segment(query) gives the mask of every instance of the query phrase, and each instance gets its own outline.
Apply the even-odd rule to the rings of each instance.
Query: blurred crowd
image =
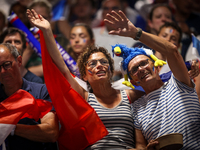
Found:
[[[0,34],[8,27],[13,26],[7,21],[7,17],[13,12],[16,13],[20,20],[30,29],[31,25],[28,20],[25,11],[26,13],[27,8],[34,9],[51,23],[53,33],[59,43],[76,61],[82,50],[77,50],[73,47],[82,47],[79,44],[80,40],[73,38],[71,31],[75,24],[79,23],[83,23],[89,26],[93,32],[93,43],[98,46],[104,46],[111,54],[111,45],[118,43],[126,44],[128,47],[143,46],[131,39],[127,38],[110,35],[108,33],[110,30],[105,24],[103,20],[107,14],[112,10],[116,11],[121,10],[127,15],[129,19],[136,27],[140,27],[142,30],[150,33],[157,34],[161,26],[166,22],[177,22],[183,33],[179,50],[185,61],[186,60],[191,60],[193,57],[189,49],[191,42],[191,32],[197,37],[200,33],[200,27],[199,29],[200,21],[200,4],[195,0],[188,0],[181,2],[178,0],[111,0],[41,0],[18,0],[12,1],[2,0],[0,3]],[[23,65],[39,77],[43,77],[41,60],[28,46],[24,52],[24,58]],[[120,58],[114,58],[115,62],[115,72],[113,78],[114,82],[122,77],[119,66]]]
[[[20,89],[26,81],[41,83],[45,83],[43,72],[42,58],[26,40],[27,36],[25,32],[16,28],[8,19],[14,12],[25,26],[31,31],[34,25],[41,29],[45,30],[44,35],[47,42],[47,47],[54,62],[73,88],[86,100],[88,100],[84,90],[74,80],[69,72],[74,73],[70,69],[71,65],[67,64],[69,71],[61,60],[62,58],[58,52],[57,48],[53,42],[54,38],[70,57],[79,64],[79,70],[83,80],[85,80],[88,87],[94,87],[93,92],[99,94],[89,95],[90,100],[88,104],[97,106],[91,102],[96,96],[105,99],[104,92],[99,92],[105,88],[98,89],[99,82],[94,78],[91,70],[85,71],[85,66],[89,66],[90,69],[100,65],[105,66],[113,66],[107,68],[108,72],[112,71],[110,79],[104,83],[109,83],[108,89],[112,89],[109,96],[106,100],[113,99],[117,101],[111,106],[106,103],[105,107],[112,108],[121,100],[121,95],[125,94],[113,89],[110,83],[124,78],[124,74],[120,67],[123,57],[114,57],[112,45],[119,44],[123,44],[129,47],[150,48],[146,45],[153,45],[156,49],[163,40],[155,39],[154,35],[173,43],[172,45],[166,44],[172,50],[174,44],[184,61],[193,61],[192,65],[197,71],[192,76],[190,70],[187,75],[183,68],[189,86],[193,87],[189,79],[193,79],[198,97],[200,100],[200,81],[199,68],[200,52],[195,54],[192,50],[192,34],[200,40],[200,4],[198,0],[186,0],[182,1],[178,0],[0,0],[0,43],[9,43],[15,46],[20,56],[15,57],[19,57],[18,76],[13,81],[20,80],[20,84],[12,82],[13,86],[18,85],[11,93],[5,92],[11,88],[10,81],[6,90],[7,81],[2,78],[0,84],[6,96],[1,99],[5,99],[17,90],[15,89]],[[119,24],[112,22],[119,21],[125,21],[119,19],[120,9],[132,23],[134,28],[134,36],[124,36],[119,34],[109,34],[121,28],[112,26]],[[55,120],[56,124],[52,123],[55,130],[53,138],[47,140],[55,143],[58,136],[58,122],[55,114],[49,114],[49,119],[43,119],[42,124],[50,122],[46,120]],[[36,23],[30,19],[40,19],[41,16],[50,23],[49,29],[53,32],[53,38],[47,36],[48,33],[44,24]],[[12,66],[12,61],[5,61],[0,66],[1,72],[9,70]],[[147,90],[140,93],[134,93],[129,89],[128,97],[132,95],[133,102],[146,92],[148,94]],[[134,74],[138,73],[139,68],[148,66],[148,60],[144,60],[143,64],[139,64],[136,68],[136,72],[131,70]],[[169,59],[165,55],[158,53],[161,51],[156,52],[152,49],[155,55],[160,59],[165,61]],[[177,68],[173,70],[182,83],[181,73],[176,71],[180,64],[176,64]],[[36,97],[42,99],[46,96],[47,90],[44,84],[45,88],[41,87],[41,91],[45,89],[42,96]],[[90,57],[98,58],[106,56],[108,60],[104,59],[99,59],[88,61]],[[21,136],[17,130],[18,135],[34,141],[34,137],[27,137],[28,133]],[[143,42],[138,42],[141,35],[147,36]],[[42,139],[37,141],[45,142],[45,138],[50,137],[48,132]],[[108,13],[113,15],[113,11],[119,12],[118,16],[111,17]],[[38,34],[33,35],[40,43],[40,38]],[[100,50],[92,49],[92,46],[100,47]],[[122,28],[123,32],[127,31],[127,25]],[[39,18],[31,14],[35,11],[38,15]],[[86,55],[80,55],[89,51],[88,59]],[[0,47],[6,48],[10,46],[5,44]],[[32,93],[38,93],[36,87]],[[161,52],[165,54],[163,46]],[[112,92],[117,96],[113,98]],[[129,103],[127,97],[125,97],[126,102]],[[101,70],[99,74],[105,74]],[[27,82],[27,85],[35,86]],[[129,128],[132,128],[132,121]],[[38,130],[38,137],[41,137]],[[132,33],[125,32],[128,35]],[[5,54],[2,54],[2,60]],[[139,97],[133,97],[134,94]],[[30,15],[28,19],[27,13]],[[57,51],[50,50],[51,48]],[[34,11],[27,11],[27,9]],[[136,82],[135,85],[140,84]],[[151,89],[150,84],[148,88]],[[110,59],[113,58],[114,62]],[[148,36],[150,39],[148,42]],[[48,96],[46,99],[50,99]],[[20,126],[17,128],[20,130]],[[23,88],[25,89],[29,86]]]

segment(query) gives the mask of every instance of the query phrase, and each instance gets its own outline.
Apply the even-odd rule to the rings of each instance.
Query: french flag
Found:
[[[52,105],[50,102],[43,100],[39,99],[35,99],[31,94],[25,91],[20,89],[9,97],[0,103],[0,150],[5,150],[6,148],[4,140],[5,140],[10,133],[15,127],[17,123],[18,123],[20,119],[28,117],[37,121],[50,111],[52,109]]]
[[[44,75],[45,82],[50,96],[54,107],[61,124],[60,135],[59,133],[58,144],[60,150],[67,150],[65,149],[74,150],[79,150],[84,149],[88,146],[93,144],[108,134],[108,132],[102,121],[100,119],[93,108],[80,96],[80,94],[75,91],[53,62],[47,50],[45,41],[42,32],[40,32],[40,37],[42,56],[42,60]]]

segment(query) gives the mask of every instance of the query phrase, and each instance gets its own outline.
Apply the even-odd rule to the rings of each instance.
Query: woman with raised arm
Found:
[[[51,29],[49,22],[39,15],[33,10],[27,10],[28,17],[31,23],[40,29],[43,33],[48,51],[55,64],[61,72],[71,85],[71,87],[75,90],[93,107],[108,130],[109,134],[94,144],[88,147],[88,149],[103,149],[107,148],[114,149],[130,149],[135,147],[133,119],[130,104],[129,97],[132,102],[143,94],[134,90],[117,90],[111,87],[111,79],[114,69],[113,65],[113,61],[110,55],[107,50],[102,47],[88,47],[86,51],[79,57],[78,64],[82,79],[87,82],[90,87],[90,92],[84,90],[76,81],[71,75],[69,70],[65,64],[61,55],[56,45]]]

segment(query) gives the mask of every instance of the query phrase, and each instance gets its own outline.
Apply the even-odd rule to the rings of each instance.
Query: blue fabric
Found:
[[[22,137],[14,135],[15,136],[10,136],[10,134],[7,138],[8,145],[6,146],[7,150],[57,150],[57,144],[55,143],[45,143],[32,141]],[[33,95],[34,98],[39,99],[43,99],[51,102],[50,96],[49,95],[45,84],[41,84],[27,81],[27,80],[23,78],[23,84],[21,89],[22,89],[28,92]],[[31,125],[35,125],[40,123],[40,119],[37,123],[35,120],[27,118],[23,118],[25,119],[22,119],[17,123],[22,124]],[[1,102],[7,98],[9,97],[5,94],[5,93],[2,88],[2,84],[0,82],[0,102]]]
[[[67,3],[67,0],[61,0],[55,5],[54,6],[52,10],[53,12],[53,16],[52,20],[54,21],[59,20],[62,16],[64,12],[64,8],[66,3]]]
[[[145,55],[149,57],[149,54],[148,56],[143,48],[134,47],[136,48],[130,48],[125,45],[121,44],[117,44],[113,46],[112,47],[112,51],[114,54],[114,49],[115,47],[119,47],[121,50],[121,54],[118,56],[123,58],[122,65],[123,69],[126,70],[127,70],[129,62],[136,56],[139,55]]]
[[[136,19],[137,17],[136,21],[135,26],[140,28],[144,31],[146,31],[146,21],[139,15],[137,15]]]
[[[192,36],[193,48],[195,48],[198,52],[200,56],[200,42],[193,34]]]

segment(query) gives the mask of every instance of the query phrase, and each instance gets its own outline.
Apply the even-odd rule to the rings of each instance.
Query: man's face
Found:
[[[169,9],[163,6],[161,7],[157,7],[154,11],[152,16],[152,20],[150,21],[149,19],[148,24],[149,25],[151,29],[153,29],[157,32],[158,32],[161,26],[166,22],[172,22],[172,15]]]
[[[106,16],[106,14],[111,12],[112,10],[117,11],[121,9],[121,5],[119,1],[117,0],[108,0],[104,2],[102,6],[103,13],[102,14],[103,20]]]
[[[22,62],[21,60],[21,56],[18,56],[18,57],[16,60],[13,56],[5,46],[1,45],[0,48],[0,66],[1,64],[0,69],[0,82],[5,86],[11,86],[15,84],[16,83],[18,78],[21,77],[20,71],[20,67]],[[2,66],[3,64],[4,66],[4,67]],[[11,65],[8,64],[10,63]]]
[[[172,43],[178,47],[178,49],[180,44],[179,43],[180,33],[176,30],[171,27],[163,27],[158,35],[160,37]]]
[[[92,6],[91,2],[88,0],[78,0],[73,10],[74,14],[79,18],[86,18],[91,17],[94,12],[93,10],[94,8]]]
[[[14,33],[16,34],[8,35],[4,38],[4,39],[3,43],[9,43],[16,47],[18,51],[20,54],[21,56],[23,52],[23,45],[21,37],[19,33]]]
[[[153,70],[153,63],[150,59],[150,58],[144,55],[139,55],[135,57],[129,62],[128,66],[128,70],[129,74],[133,81],[134,82],[137,84],[142,85],[140,86],[145,85],[151,81],[152,81],[152,79],[156,77],[156,75]]]
[[[39,14],[44,18],[50,22],[51,20],[51,14],[49,14],[46,7],[39,6],[36,6],[32,8],[37,12],[35,13]]]

